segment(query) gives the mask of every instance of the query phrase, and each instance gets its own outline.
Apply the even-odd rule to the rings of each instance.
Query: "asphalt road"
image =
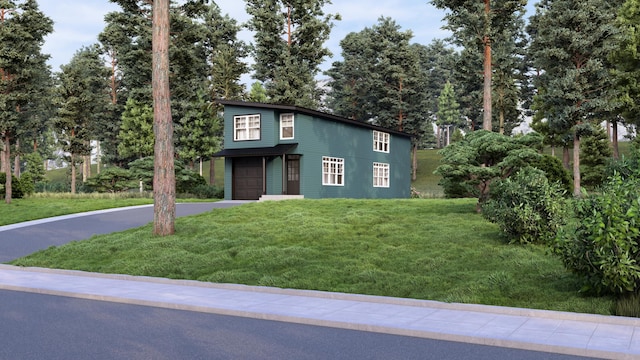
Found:
[[[83,216],[70,218],[53,222],[47,222],[35,225],[0,231],[0,263],[4,263],[52,246],[58,246],[73,241],[88,239],[94,235],[116,232],[145,225],[153,220],[153,206],[147,206]],[[234,206],[236,204],[222,202],[194,203],[176,204],[176,217],[196,214],[208,211],[214,208],[218,208]]]
[[[377,359],[386,360],[403,359],[452,360],[459,359],[490,360],[503,359],[538,360],[542,359],[555,360],[584,359],[579,357],[391,335],[245,318],[113,303],[37,294],[0,290],[0,340],[0,359],[48,359],[53,360],[90,359],[94,360],[141,359],[244,359],[277,360],[334,359]]]
[[[94,360],[135,359],[301,359],[436,359],[440,360],[475,359],[567,360],[584,358],[572,356],[366,332],[167,309],[20,292],[0,290],[0,359],[90,359]],[[144,225],[153,219],[152,206],[74,218],[0,231],[0,262],[5,262],[51,246],[88,238],[93,235],[113,232]],[[181,216],[208,211],[215,207],[227,207],[231,204],[178,204],[177,215]]]

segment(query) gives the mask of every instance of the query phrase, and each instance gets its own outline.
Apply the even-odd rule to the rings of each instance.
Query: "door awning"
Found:
[[[279,144],[273,147],[249,148],[229,149],[225,149],[212,155],[214,157],[240,157],[269,156],[280,156],[286,154],[298,145],[298,143],[289,143],[287,144]]]

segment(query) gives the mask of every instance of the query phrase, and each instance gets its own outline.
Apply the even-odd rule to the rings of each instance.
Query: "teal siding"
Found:
[[[232,175],[232,159],[228,158],[225,158],[224,181],[224,199],[227,200],[232,200],[232,182],[233,184]]]
[[[284,111],[270,108],[233,106],[225,105],[225,149],[269,147],[284,143],[295,143],[299,144],[289,153],[300,155],[300,193],[307,198],[406,198],[410,196],[410,154],[411,146],[409,137],[390,133],[390,153],[373,152],[373,129],[293,111]],[[252,115],[261,114],[261,140],[233,142],[233,117],[237,115]],[[322,186],[322,160],[323,156],[344,158],[344,186]],[[282,157],[267,158],[267,169],[266,184],[267,194],[278,195],[283,193],[282,178]],[[390,169],[390,188],[381,188],[373,187],[373,162],[389,163]],[[294,113],[294,140],[280,140],[279,127],[279,117],[281,113]],[[230,199],[232,195],[232,178],[231,159],[226,159],[225,164],[225,199]]]

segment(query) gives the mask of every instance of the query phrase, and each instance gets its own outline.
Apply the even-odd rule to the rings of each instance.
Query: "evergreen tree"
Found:
[[[453,39],[456,44],[463,47],[468,52],[474,55],[470,58],[462,58],[463,60],[470,59],[474,66],[470,75],[479,73],[478,60],[482,61],[482,89],[483,129],[491,131],[493,119],[492,114],[492,94],[494,88],[492,79],[495,61],[492,61],[492,51],[513,37],[511,26],[523,15],[526,0],[432,0],[431,3],[438,8],[451,10],[445,17],[447,24],[445,28],[453,32]],[[468,80],[479,80],[477,75]],[[503,76],[509,73],[503,70]],[[500,52],[506,55],[507,51]]]
[[[118,151],[121,157],[126,159],[141,158],[153,155],[154,134],[153,133],[153,108],[146,104],[142,103],[130,98],[127,102],[125,109],[122,115],[122,123],[120,128],[119,137]]]
[[[525,47],[523,31],[524,23],[522,19],[526,2],[522,0],[431,0],[436,7],[451,10],[445,17],[447,24],[445,28],[453,32],[452,42],[463,48],[456,71],[459,94],[465,96],[459,98],[463,114],[472,120],[473,127],[488,130],[507,130],[517,125],[500,126],[501,123],[516,122],[519,117],[517,106],[521,96],[518,85],[522,77],[523,66],[519,63],[522,59],[522,52]]]
[[[618,89],[620,93],[619,101],[621,105],[619,112],[623,118],[619,119],[625,124],[638,128],[640,125],[640,1],[636,0],[626,0],[620,8],[616,22],[622,32],[623,38],[621,44],[611,57],[614,67],[613,73],[615,77]],[[614,155],[617,159],[619,156],[617,137],[617,122],[618,118],[613,117],[613,126],[614,132],[612,137],[614,146]]]
[[[248,23],[249,29],[255,31],[254,64],[255,73],[254,77],[265,84],[270,102],[291,104],[315,109],[319,107],[321,93],[315,83],[315,77],[319,72],[319,65],[332,53],[323,45],[329,36],[334,20],[339,20],[339,16],[325,14],[323,10],[324,5],[329,4],[329,0],[247,0],[246,10],[251,17]]]
[[[109,102],[109,95],[107,91],[108,71],[99,56],[98,47],[82,48],[77,52],[68,64],[61,66],[61,72],[57,75],[56,100],[58,107],[58,112],[53,124],[57,132],[58,140],[63,143],[63,149],[70,153],[71,181],[71,192],[75,194],[76,164],[81,161],[80,156],[89,155],[91,150],[90,141],[94,138],[96,124],[101,121],[101,116]]]
[[[9,0],[1,0],[0,5],[0,42],[4,51],[0,51],[0,134],[4,148],[4,157],[3,166],[9,171],[11,167],[11,146],[29,127],[29,107],[34,105],[42,93],[43,81],[47,81],[44,85],[49,83],[45,75],[48,71],[46,64],[47,57],[40,52],[46,35],[53,31],[53,22],[41,12],[35,0],[27,0],[20,2]],[[12,185],[11,176],[6,176],[5,185],[5,203],[11,203],[12,195]]]
[[[581,157],[581,177],[582,183],[585,187],[594,188],[598,187],[603,184],[606,178],[606,168],[608,161],[612,156],[612,152],[606,132],[603,128],[598,126],[594,130],[591,134],[585,136],[582,142]]]
[[[537,87],[544,90],[537,95],[543,111],[549,122],[549,126],[557,133],[571,132],[573,136],[573,160],[574,196],[581,196],[580,161],[580,137],[591,130],[590,122],[599,114],[610,109],[613,85],[609,71],[608,56],[618,48],[618,31],[614,24],[615,4],[602,0],[588,0],[581,2],[566,0],[545,0],[539,4],[536,10],[536,30],[532,45],[533,60],[536,68],[541,69],[541,74],[535,79]]]
[[[453,87],[450,82],[447,82],[444,87],[439,97],[438,106],[437,119],[436,123],[440,129],[446,129],[444,142],[444,146],[449,145],[451,136],[451,131],[454,131],[465,125],[464,119],[462,117],[459,110],[459,105],[455,98],[455,93]]]

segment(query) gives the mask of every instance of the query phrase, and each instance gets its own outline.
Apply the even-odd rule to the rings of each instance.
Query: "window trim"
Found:
[[[344,158],[340,158],[327,156],[322,156],[322,186],[345,186],[344,165]]]
[[[295,117],[293,113],[288,113],[284,114],[280,114],[280,140],[291,140],[295,138]],[[286,116],[290,116],[291,118],[291,137],[284,137],[283,130],[284,130],[283,121],[283,117],[285,117]]]
[[[234,132],[233,130],[234,141],[256,141],[261,140],[261,114],[249,114],[247,115],[237,115],[233,117],[233,124]],[[242,139],[238,137],[239,130],[245,130],[247,137]],[[245,124],[243,128],[238,128],[238,120],[240,120],[244,118]],[[251,123],[252,117],[254,121],[256,117],[258,126],[250,127]],[[257,137],[250,137],[252,129],[257,129]]]
[[[373,130],[373,151],[386,153],[390,153],[390,134],[388,133],[376,130]]]
[[[373,187],[378,188],[390,188],[390,164],[386,163],[374,162],[373,165]],[[380,173],[382,170],[382,174]]]

